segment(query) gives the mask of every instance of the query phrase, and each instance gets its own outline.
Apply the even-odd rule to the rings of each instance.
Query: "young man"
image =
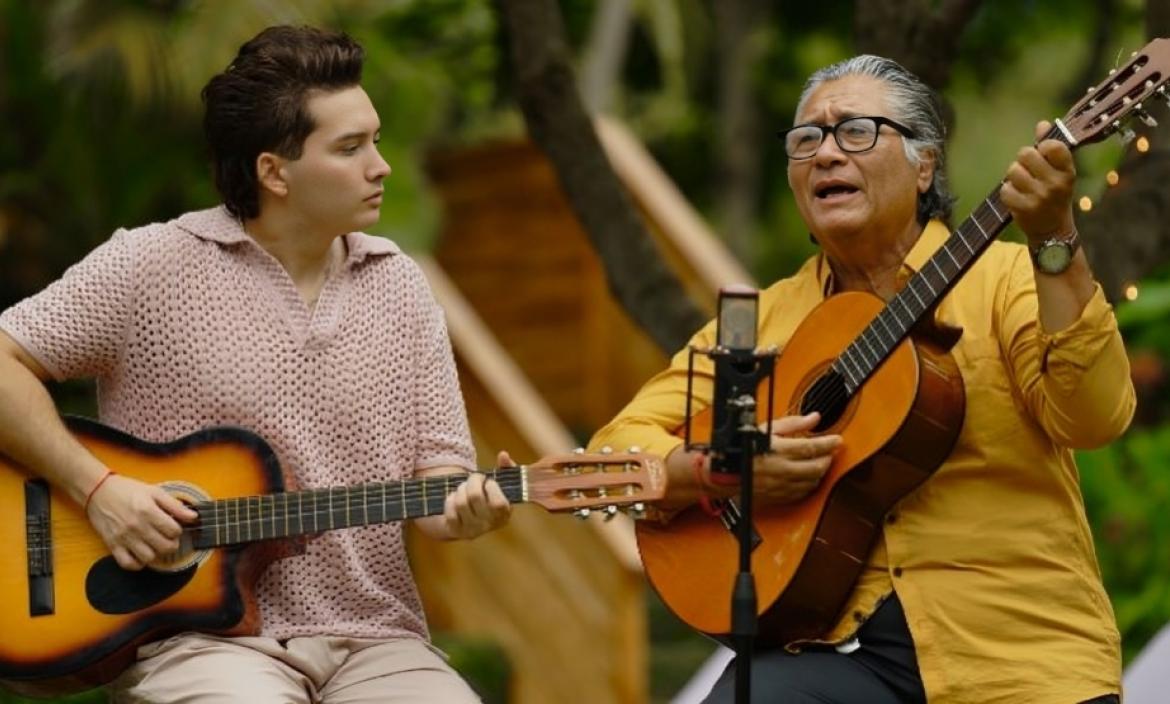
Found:
[[[1116,624],[1100,578],[1077,480],[1072,449],[1100,446],[1122,434],[1132,417],[1135,401],[1125,350],[1113,314],[1077,245],[1071,203],[1076,171],[1067,145],[1046,139],[1021,149],[1008,171],[999,196],[1030,246],[995,241],[938,305],[937,319],[964,331],[952,351],[966,388],[965,418],[951,454],[925,483],[903,498],[882,524],[879,538],[837,622],[811,640],[788,644],[802,652],[761,651],[753,658],[752,702],[864,704],[1028,702],[1032,704],[1117,703],[1121,654]],[[865,291],[889,300],[947,239],[951,202],[944,180],[944,128],[931,89],[892,60],[863,55],[823,69],[810,77],[797,108],[796,126],[784,132],[789,182],[804,222],[822,249],[797,272],[760,293],[759,345],[783,347],[808,313],[834,292]],[[686,451],[674,432],[684,421],[688,359],[685,350],[592,440],[594,445],[638,446],[665,457],[670,477],[666,512],[687,510],[703,496],[732,497],[739,489],[712,482],[702,458]],[[756,459],[754,488],[760,507],[802,500],[817,488],[845,439],[834,432],[815,433],[819,417],[815,414],[777,419],[769,453]],[[695,411],[711,402],[711,370],[707,362],[694,385]],[[734,701],[734,668],[727,669],[707,701]],[[700,348],[714,346],[714,322],[690,340]]]
[[[419,269],[390,241],[359,233],[377,221],[388,165],[378,153],[379,117],[360,84],[363,50],[345,34],[308,28],[273,27],[243,45],[233,63],[204,87],[205,128],[224,205],[163,223],[119,232],[45,290],[0,314],[0,451],[42,475],[79,503],[119,564],[132,571],[177,548],[181,526],[196,514],[158,487],[112,473],[67,434],[41,381],[80,377],[97,378],[101,420],[149,441],[167,441],[215,424],[247,427],[266,439],[300,487],[311,488],[473,470],[474,457],[443,317]],[[259,637],[227,638],[187,633],[140,648],[138,661],[113,686],[115,700],[158,702],[470,702],[476,696],[430,647],[423,612],[407,563],[400,524],[325,533],[309,542],[305,554],[274,562],[256,587],[264,626]],[[437,539],[470,539],[506,523],[511,508],[497,485],[475,473],[447,500],[443,514],[416,521],[425,533]]]

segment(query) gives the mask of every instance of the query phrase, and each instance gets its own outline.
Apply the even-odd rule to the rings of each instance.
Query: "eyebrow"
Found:
[[[842,110],[837,113],[838,120],[833,124],[838,124],[843,121],[863,116],[870,116],[872,113],[865,113],[852,110]],[[797,124],[807,125],[811,124],[820,125],[827,125],[830,123],[819,121],[805,121]]]
[[[333,143],[340,143],[355,139],[364,139],[366,136],[371,134],[369,131],[363,130],[356,131],[348,132],[336,137],[333,141]],[[380,134],[380,126],[378,129],[374,130],[372,134],[376,135]]]

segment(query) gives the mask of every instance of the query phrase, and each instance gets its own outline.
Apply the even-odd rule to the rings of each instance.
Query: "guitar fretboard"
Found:
[[[203,549],[248,542],[318,533],[330,530],[391,522],[443,513],[445,498],[467,479],[467,474],[452,474],[398,482],[378,483],[223,499],[199,503],[192,506],[199,514],[199,524],[191,528],[193,548]],[[527,501],[524,468],[517,467],[486,472],[488,477],[496,480],[510,503]]]

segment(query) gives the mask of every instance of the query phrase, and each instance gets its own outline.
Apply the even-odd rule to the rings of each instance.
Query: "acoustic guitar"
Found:
[[[138,572],[120,569],[78,505],[16,464],[0,460],[0,543],[12,549],[0,555],[0,684],[29,696],[48,696],[95,687],[111,680],[133,661],[137,645],[188,629],[239,636],[258,633],[260,624],[253,584],[266,565],[293,552],[289,540],[330,530],[390,522],[442,513],[446,496],[466,480],[463,474],[299,491],[285,485],[275,453],[259,436],[238,428],[211,428],[165,444],[151,444],[94,421],[72,418],[66,424],[87,449],[117,473],[162,486],[199,513],[197,521],[184,527],[179,552]],[[543,458],[534,464],[489,471],[511,503],[533,502],[552,512],[574,511],[583,516],[595,508],[610,516],[623,506],[641,511],[641,504],[662,498],[665,478],[660,457],[637,453],[571,454]]]
[[[962,331],[943,328],[934,322],[934,307],[1012,219],[1000,201],[998,185],[943,245],[888,303],[867,293],[847,292],[825,299],[800,323],[775,363],[773,405],[777,416],[818,411],[822,419],[815,433],[839,433],[845,440],[819,487],[801,502],[755,510],[752,567],[757,587],[760,645],[781,646],[824,635],[836,622],[882,530],[885,515],[903,497],[927,480],[952,451],[963,422],[965,397],[961,376],[949,351]],[[738,566],[735,503],[727,501],[722,515],[715,518],[692,506],[665,524],[640,520],[636,535],[648,579],[669,608],[688,625],[721,640],[728,640],[731,627],[730,596]],[[1086,95],[1046,135],[1074,147],[1098,141],[1122,129],[1121,120],[1135,115],[1154,125],[1141,103],[1154,97],[1170,100],[1165,83],[1170,72],[1170,39],[1155,39]],[[692,418],[692,437],[699,442],[710,436],[711,408]],[[767,402],[760,402],[760,422],[766,421]]]

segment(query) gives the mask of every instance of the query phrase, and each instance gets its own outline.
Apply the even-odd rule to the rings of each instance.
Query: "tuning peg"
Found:
[[[1147,126],[1152,128],[1157,127],[1158,123],[1155,118],[1143,110],[1139,109],[1135,111],[1136,116]]]
[[[588,519],[591,514],[591,509],[587,508],[581,508],[574,511],[573,515],[582,520]]]
[[[1113,127],[1118,130],[1118,135],[1123,145],[1127,146],[1135,139],[1136,135],[1134,131],[1127,126],[1122,128],[1119,123],[1115,122]]]
[[[612,454],[613,450],[611,446],[606,445],[600,449],[600,453],[605,455]]]
[[[644,518],[646,514],[645,505],[641,501],[633,504],[627,512],[632,518],[639,519]]]
[[[635,445],[628,447],[627,452],[631,454],[638,454],[642,452],[640,446]]]
[[[585,448],[583,447],[577,447],[572,450],[573,455],[574,454],[584,454],[585,452]]]
[[[604,521],[608,522],[614,518],[617,514],[618,510],[617,506],[613,505],[608,505],[603,509],[604,513]]]

